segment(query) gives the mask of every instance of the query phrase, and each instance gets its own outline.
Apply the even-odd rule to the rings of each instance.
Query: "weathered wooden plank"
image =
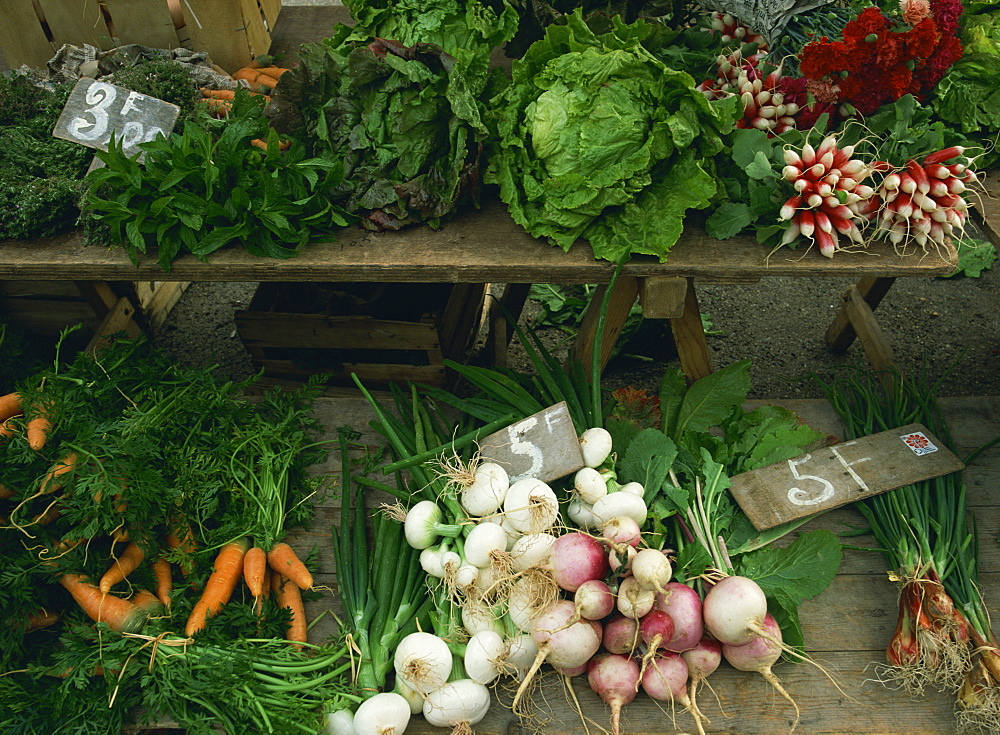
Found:
[[[5,4],[5,15],[4,22],[0,24],[0,48],[3,52],[8,68],[15,69],[25,64],[30,67],[44,69],[48,60],[52,58],[54,51],[52,45],[46,36],[41,23],[36,13],[32,0],[9,0]]]
[[[846,307],[842,307],[838,312],[834,320],[828,329],[825,337],[828,347],[832,350],[842,352],[846,351],[857,336]],[[860,295],[873,311],[888,292],[895,279],[891,278],[866,277],[859,280],[856,287]]]
[[[104,0],[113,23],[115,36],[120,44],[140,44],[156,48],[176,49],[180,44],[166,0]]]
[[[76,280],[295,281],[486,283],[558,283],[587,284],[608,283],[615,265],[595,259],[588,243],[580,241],[567,252],[530,236],[512,220],[501,201],[489,199],[480,210],[463,210],[438,231],[418,226],[397,232],[366,232],[357,227],[343,228],[331,242],[310,245],[293,258],[279,261],[252,256],[239,246],[218,251],[205,262],[186,254],[176,260],[167,274],[158,267],[156,251],[140,255],[138,265],[133,265],[122,249],[87,247],[78,231],[30,243],[10,240],[0,243],[0,279],[45,280],[68,278]],[[718,241],[693,226],[686,229],[664,264],[650,256],[635,256],[624,268],[623,277],[665,277],[784,276],[860,277],[865,275],[928,277],[952,272],[957,262],[955,252],[897,255],[887,243],[873,244],[866,252],[841,252],[832,261],[813,251],[785,258],[747,237]]]
[[[688,286],[688,280],[676,277],[662,278],[653,277],[639,279],[639,296],[642,307],[642,313],[644,317],[657,319],[678,318],[683,315]]]
[[[235,319],[238,331],[245,343],[263,347],[353,348],[419,350],[440,349],[436,325],[421,322],[378,320],[362,316],[338,316],[271,312],[265,313],[237,312]]]
[[[246,29],[246,21],[240,2],[217,2],[217,0],[185,0],[184,4],[186,25],[194,52],[206,51],[214,63],[231,73],[245,65],[254,57]]]
[[[602,367],[606,365],[638,295],[638,279],[630,276],[620,276],[614,286],[613,291],[610,295],[601,339],[600,362]],[[597,342],[599,314],[608,286],[602,283],[595,291],[581,323],[578,335],[572,347],[572,355],[586,365],[590,364],[591,357]]]
[[[43,12],[57,48],[67,43],[79,46],[86,44],[107,50],[114,46],[112,38],[97,0],[39,0],[39,4]]]
[[[814,450],[798,457],[739,474],[732,478],[731,493],[749,519],[759,531],[836,507],[859,501],[890,490],[962,470],[963,463],[921,424],[911,424]]]
[[[712,373],[711,359],[701,319],[701,314],[693,282],[689,280],[683,310],[680,316],[670,320],[671,329],[684,374],[691,383]]]

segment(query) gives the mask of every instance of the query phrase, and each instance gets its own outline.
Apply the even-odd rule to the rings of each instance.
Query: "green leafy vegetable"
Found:
[[[277,134],[270,129],[260,101],[240,92],[231,117],[205,127],[188,123],[182,132],[139,145],[144,151],[143,164],[125,155],[120,144],[112,141],[107,152],[97,153],[106,166],[93,171],[86,179],[90,184],[88,206],[94,218],[108,227],[111,241],[123,247],[133,261],[146,251],[157,247],[159,267],[168,272],[177,257],[186,251],[203,260],[219,249],[239,242],[255,257],[288,258],[294,256],[303,246],[348,224],[349,216],[329,199],[329,191],[342,180],[342,169],[336,162],[306,157],[304,144],[293,140],[290,149],[281,153]],[[250,144],[252,139],[267,139],[266,151]]]
[[[669,69],[641,44],[652,28],[642,21],[629,25],[614,17],[609,31],[598,35],[588,27],[579,11],[567,16],[565,25],[550,25],[543,40],[533,43],[523,57],[513,62],[512,83],[492,103],[500,111],[498,148],[491,158],[487,181],[498,185],[513,218],[535,237],[543,237],[567,251],[580,237],[589,241],[596,258],[617,262],[633,253],[651,254],[663,261],[681,233],[687,210],[707,207],[718,190],[709,159],[723,149],[721,135],[733,127],[735,101],[709,102],[695,87],[689,74]]]

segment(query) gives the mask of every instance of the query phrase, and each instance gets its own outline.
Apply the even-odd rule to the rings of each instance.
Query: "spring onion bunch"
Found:
[[[979,589],[978,534],[973,520],[967,514],[965,485],[960,471],[908,485],[854,504],[865,518],[899,589],[898,625],[887,649],[888,666],[883,670],[883,679],[915,695],[929,687],[956,693],[959,724],[963,731],[996,732],[1000,724],[1000,663],[996,638],[991,630],[988,611]],[[952,446],[951,435],[936,400],[940,379],[933,383],[924,374],[912,379],[896,373],[878,374],[857,370],[821,385],[827,397],[842,418],[848,439],[919,422],[947,446]]]

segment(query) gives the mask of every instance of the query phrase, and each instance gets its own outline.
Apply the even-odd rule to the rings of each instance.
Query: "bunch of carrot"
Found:
[[[270,103],[270,96],[282,75],[290,69],[271,65],[265,66],[248,65],[239,69],[231,75],[232,79],[240,83],[240,87],[247,89],[250,93],[263,96],[266,103]],[[213,89],[206,87],[201,87],[202,102],[215,117],[225,117],[231,108],[236,94],[237,89]]]

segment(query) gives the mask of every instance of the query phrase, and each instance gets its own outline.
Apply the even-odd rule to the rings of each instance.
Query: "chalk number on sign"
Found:
[[[172,129],[179,113],[178,106],[115,85],[83,77],[75,85],[53,130],[53,136],[106,151],[112,136],[120,142],[126,155],[133,156],[139,153],[138,145],[165,134]]]

